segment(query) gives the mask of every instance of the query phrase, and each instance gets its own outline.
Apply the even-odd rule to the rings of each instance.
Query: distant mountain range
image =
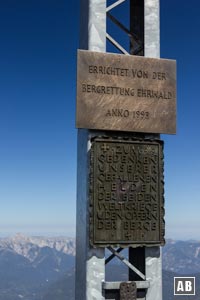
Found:
[[[74,276],[75,272],[74,268],[75,262],[75,239],[63,237],[27,237],[20,234],[10,238],[0,238],[0,300],[68,300],[74,300],[74,293],[75,287]],[[196,281],[197,291],[196,295],[187,299],[194,300],[200,299],[200,242],[194,241],[178,241],[168,240],[165,247],[163,247],[163,300],[173,300],[177,298],[173,296],[173,277],[183,275],[196,276]],[[127,280],[127,272],[126,267],[116,262],[106,270],[106,280]],[[120,274],[120,278],[116,278],[117,274]],[[179,295],[176,300],[180,300]],[[187,300],[186,295],[183,300]]]
[[[74,268],[75,254],[75,240],[70,238],[58,237],[54,238],[32,237],[27,237],[19,234],[11,238],[0,238],[0,300],[17,300],[21,299],[28,300],[42,300],[43,296],[52,284],[70,272]]]
[[[37,249],[45,247],[50,247],[48,248],[54,249],[60,252],[71,255],[75,256],[75,239],[73,238],[59,237],[47,237],[37,236],[31,237],[23,235],[19,233],[12,237],[6,238],[0,238],[0,249],[9,249],[15,252],[20,255],[24,256],[30,260],[34,260],[34,257],[37,256]],[[35,251],[33,251],[33,248],[35,248]]]
[[[181,241],[167,240],[166,244],[163,248],[163,269],[177,273],[184,274],[196,273],[200,272],[200,242],[196,241]]]

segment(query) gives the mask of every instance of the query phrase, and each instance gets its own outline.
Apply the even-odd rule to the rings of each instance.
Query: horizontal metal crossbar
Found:
[[[125,1],[127,0],[119,0],[117,1],[111,5],[106,8],[106,12],[110,11],[112,9]]]
[[[117,281],[115,282],[103,282],[103,289],[107,290],[111,290],[116,289],[116,290],[120,288],[121,281]],[[146,289],[150,287],[150,282],[148,281],[135,281],[137,289]],[[132,281],[128,281],[127,283],[131,282]]]
[[[144,280],[145,280],[145,275],[134,266],[120,254],[115,250],[111,247],[106,248],[111,252],[126,265],[139,276]]]

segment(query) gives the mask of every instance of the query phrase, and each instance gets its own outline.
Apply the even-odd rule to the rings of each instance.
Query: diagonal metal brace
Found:
[[[107,17],[121,29],[130,37],[132,37],[135,41],[136,42],[141,45],[142,45],[142,42],[141,41],[136,34],[127,29],[125,26],[112,15],[108,12],[107,13]]]
[[[145,280],[145,275],[135,267],[126,259],[124,257],[111,247],[106,248],[111,252],[118,258],[133,271],[144,280]]]
[[[130,53],[129,53],[115,40],[107,33],[106,32],[106,37],[114,46],[120,50],[123,54],[130,55]]]
[[[139,39],[137,35],[129,30],[120,22],[112,15],[108,12],[107,13],[107,17],[121,29],[127,34],[130,39],[130,41],[132,45],[135,49],[134,50],[134,55],[137,55],[140,51],[144,49],[144,45],[142,41]]]
[[[115,254],[110,255],[105,261],[105,264],[109,263],[115,256]],[[118,248],[116,251],[119,253],[120,252],[125,248]]]
[[[127,0],[119,0],[117,1],[111,5],[106,8],[106,12],[110,11],[112,9],[117,6],[126,1]]]

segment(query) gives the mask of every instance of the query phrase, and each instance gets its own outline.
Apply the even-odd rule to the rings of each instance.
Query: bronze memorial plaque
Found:
[[[150,58],[137,56],[95,52],[83,50],[78,50],[78,57],[77,86],[77,103],[76,126],[80,128],[107,130],[160,133],[165,133],[172,134],[176,133],[176,62],[173,60]]]
[[[90,194],[90,241],[93,246],[102,247],[113,246],[142,245],[151,246],[164,244],[164,220],[163,157],[163,141],[147,141],[118,139],[114,140],[96,138],[92,143],[91,153]]]

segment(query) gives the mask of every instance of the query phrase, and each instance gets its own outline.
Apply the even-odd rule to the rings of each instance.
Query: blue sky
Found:
[[[76,187],[76,147],[75,110],[76,78],[76,51],[78,47],[79,33],[79,1],[49,0],[3,0],[0,6],[0,101],[1,106],[0,113],[0,229],[1,234],[18,232],[43,233],[73,235],[75,231]],[[200,21],[199,15],[200,5],[198,0],[188,1],[161,0],[161,57],[177,59],[177,92],[178,100],[177,135],[162,135],[165,142],[165,181],[166,221],[167,237],[181,239],[200,238],[200,195],[199,173],[200,167],[199,151],[200,147],[199,127],[199,90],[200,82],[199,75],[200,63],[199,59],[200,47],[199,35]]]

